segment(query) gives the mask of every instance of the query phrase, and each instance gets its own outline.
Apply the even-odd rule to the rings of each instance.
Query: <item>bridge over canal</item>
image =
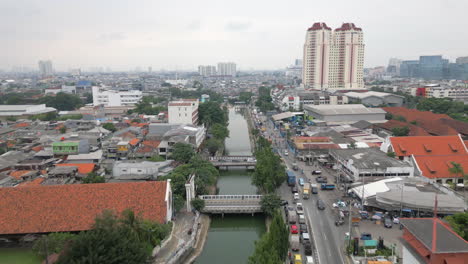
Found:
[[[261,201],[262,195],[202,195],[198,197],[205,201],[205,206],[202,210],[203,213],[219,214],[223,215],[232,213],[235,214],[252,214],[262,212],[260,201]]]
[[[227,168],[232,167],[244,167],[251,168],[255,167],[257,162],[254,156],[216,156],[214,157],[210,157],[210,161],[215,167],[219,168],[223,167]]]

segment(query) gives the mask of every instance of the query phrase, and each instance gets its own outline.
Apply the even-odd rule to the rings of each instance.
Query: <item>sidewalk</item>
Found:
[[[189,229],[192,228],[193,223],[195,216],[193,213],[183,212],[177,213],[177,217],[174,223],[173,229],[171,233],[171,237],[167,243],[158,253],[153,262],[155,264],[161,264],[166,263],[169,258],[173,255],[187,242],[190,237],[188,234]]]

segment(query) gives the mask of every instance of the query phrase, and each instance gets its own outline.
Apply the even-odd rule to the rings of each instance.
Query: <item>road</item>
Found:
[[[338,214],[337,210],[333,208],[332,204],[338,200],[341,195],[339,190],[332,191],[321,191],[317,194],[312,194],[309,200],[303,200],[301,195],[301,201],[304,206],[306,219],[308,217],[308,228],[312,230],[312,235],[316,246],[318,258],[321,264],[336,264],[345,263],[345,257],[343,256],[344,238],[348,228],[348,223],[346,220],[344,225],[338,227],[334,225]],[[273,129],[271,122],[269,120],[266,127],[265,136],[271,138],[278,148],[279,152],[289,169],[292,169],[292,163],[296,162],[299,168],[296,172],[297,178],[305,178],[315,184],[315,177],[310,174],[314,170],[322,170],[322,176],[327,177],[330,184],[334,178],[331,171],[319,167],[307,165],[305,162],[296,161],[291,153],[285,157],[284,149],[286,145],[285,140],[279,136],[279,133]],[[292,195],[290,187],[285,184],[279,188],[279,194],[283,199],[289,201],[292,205]],[[326,210],[319,210],[316,205],[317,199],[322,199],[326,205]]]

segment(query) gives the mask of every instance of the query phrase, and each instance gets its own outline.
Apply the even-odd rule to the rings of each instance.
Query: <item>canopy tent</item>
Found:
[[[358,198],[362,200],[371,197],[375,196],[378,193],[386,192],[390,190],[390,188],[385,184],[391,182],[400,181],[403,179],[399,177],[393,177],[395,178],[386,179],[359,186],[353,188],[348,191],[348,193],[354,193]]]

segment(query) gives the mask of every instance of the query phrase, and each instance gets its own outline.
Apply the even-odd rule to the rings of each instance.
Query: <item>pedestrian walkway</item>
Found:
[[[178,250],[185,244],[186,244],[190,237],[189,232],[193,225],[193,222],[195,218],[194,214],[190,212],[179,212],[176,219],[174,223],[173,229],[171,233],[171,237],[169,239],[157,254],[155,258],[154,264],[160,264],[167,263],[167,261],[171,256],[175,255]]]

